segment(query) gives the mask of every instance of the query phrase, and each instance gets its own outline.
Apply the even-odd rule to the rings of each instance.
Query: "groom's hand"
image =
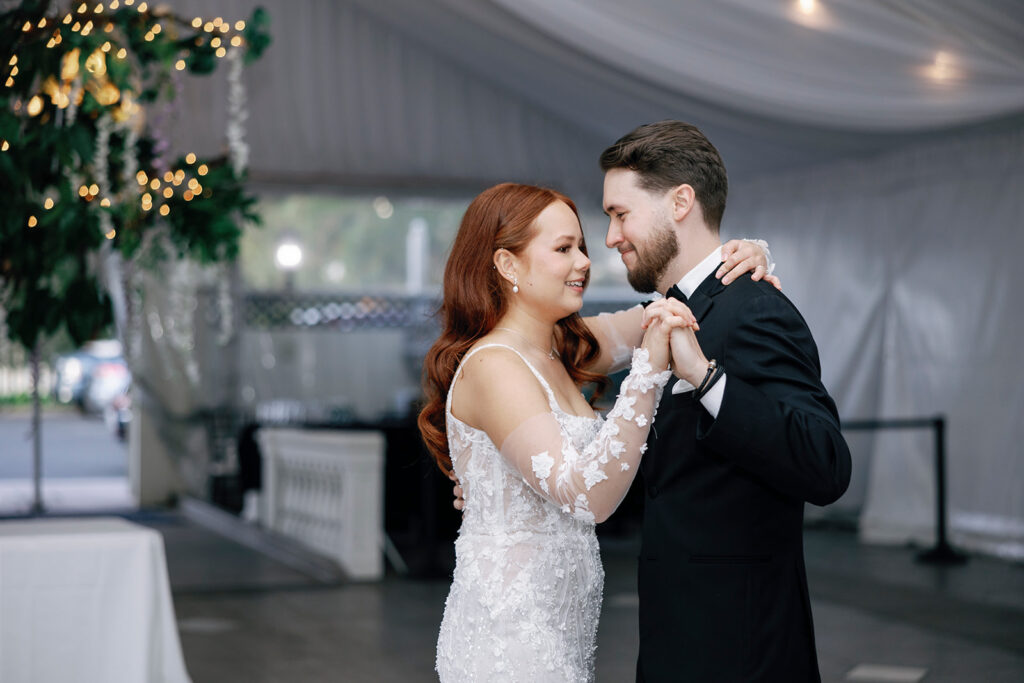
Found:
[[[463,491],[454,472],[449,472],[448,475],[449,479],[455,483],[453,490],[453,495],[455,499],[453,502],[453,507],[457,510],[461,511],[464,509],[465,503],[463,495]]]
[[[702,351],[692,328],[686,327],[672,329],[670,337],[670,344],[674,374],[678,377],[687,381],[695,387],[699,386],[707,371],[708,361]]]

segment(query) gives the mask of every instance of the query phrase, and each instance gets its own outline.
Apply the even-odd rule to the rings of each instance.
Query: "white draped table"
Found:
[[[155,531],[118,518],[50,519],[0,522],[0,681],[14,683],[188,683],[170,592],[162,537]]]

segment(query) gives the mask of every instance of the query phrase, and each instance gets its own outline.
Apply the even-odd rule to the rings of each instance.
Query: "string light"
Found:
[[[204,176],[208,173],[208,168],[206,164],[203,164],[198,167],[197,171],[200,176]]]
[[[186,62],[182,59],[180,59],[176,61],[175,66],[176,70],[181,71],[183,71],[186,67]]]
[[[210,43],[211,47],[215,48],[220,46],[221,45],[221,41],[220,37],[214,37],[211,41]]]
[[[68,13],[64,18],[62,22],[64,24],[70,24],[72,20],[72,14]]]
[[[237,47],[241,46],[242,42],[242,38],[239,36],[234,36],[231,40],[231,44],[233,47]]]
[[[203,27],[204,32],[212,32],[214,28],[214,24],[211,22],[206,22]]]
[[[109,4],[109,9],[114,10],[118,9],[119,5],[119,4],[118,0],[112,0]]]
[[[17,64],[18,59],[17,55],[13,55],[9,61],[9,66],[13,66]]]
[[[125,0],[124,4],[126,5],[124,6],[129,6],[133,5],[134,1],[135,0]]]
[[[163,196],[168,199],[169,199],[173,196],[174,192],[173,193],[173,188],[169,186],[166,186],[163,192]]]
[[[175,173],[173,179],[174,184],[177,186],[183,182],[185,175],[184,171],[179,169]]]
[[[203,21],[201,17],[197,17],[192,20],[191,24],[193,28],[199,29],[203,25]]]
[[[147,2],[143,2],[139,4],[138,8],[138,12],[143,13],[147,11],[148,7]]]
[[[89,190],[88,186],[84,185],[82,185],[79,189],[78,193],[80,197],[85,197],[89,194]]]
[[[183,194],[183,199],[187,202],[191,201],[194,197],[194,193],[190,190],[186,190]]]
[[[10,146],[7,140],[3,140],[0,144],[0,151],[6,152],[9,148]]]
[[[42,111],[43,101],[38,95],[34,95],[30,100],[27,106],[27,112],[31,118],[37,115]]]
[[[188,188],[194,192],[197,192],[196,188],[200,186],[198,179],[193,178],[188,181]]]
[[[38,28],[44,28],[46,25],[46,19],[45,17],[40,19],[37,25]]]
[[[77,9],[77,13],[81,14],[86,12],[88,8],[86,3],[82,2],[80,5]]]
[[[36,226],[37,224],[37,220],[35,216],[34,215],[30,215],[28,219],[28,227],[31,228]]]
[[[95,196],[99,194],[99,189],[98,185],[94,183],[94,184],[90,185],[89,188],[89,194]]]
[[[108,240],[112,240],[115,238],[116,234],[116,230],[112,229],[105,234],[105,238]]]
[[[194,164],[196,160],[196,155],[193,153],[188,153],[186,156],[186,163],[190,165]]]
[[[136,179],[139,185],[142,186],[146,185],[148,182],[148,178],[146,174],[143,170],[139,170],[136,175]]]
[[[110,42],[108,41],[101,46],[101,50],[105,53],[109,53],[110,50],[112,46]]]
[[[162,30],[162,28],[161,24],[157,23],[158,24],[155,24],[151,30],[153,33],[158,35]]]
[[[11,77],[17,75],[18,71],[18,67],[17,66],[13,66],[10,72]]]
[[[159,179],[158,178],[154,178],[150,181],[149,185],[151,189],[155,190],[159,189],[161,184]]]
[[[164,204],[160,206],[159,212],[161,216],[167,216],[170,211],[170,207],[166,204]]]
[[[111,203],[109,198],[103,197],[105,198],[101,199],[100,205],[103,207],[110,207]]]
[[[123,59],[127,56],[127,52],[125,48],[120,48],[115,56],[119,59]]]
[[[77,32],[81,29],[81,23],[77,21],[72,25],[72,31]]]
[[[217,58],[223,58],[226,54],[226,50],[224,47],[220,47],[216,50],[215,54]]]
[[[13,86],[15,81],[13,77],[8,77],[6,84],[5,82],[6,87],[11,87]]]
[[[103,12],[105,7],[101,4],[97,4],[93,12],[98,14]]]
[[[104,32],[106,33],[110,33],[114,30],[114,26],[113,23],[109,22],[104,26]]]
[[[235,23],[235,27],[236,31],[243,31],[245,28],[245,22],[241,20],[240,20]]]
[[[48,210],[52,209],[54,205],[54,201],[52,198],[48,197],[44,200],[44,209]]]
[[[31,30],[32,26],[31,22],[27,21],[26,21],[22,28],[22,32],[27,32]]]

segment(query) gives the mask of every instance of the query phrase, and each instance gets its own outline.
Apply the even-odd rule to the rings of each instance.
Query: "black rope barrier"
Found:
[[[934,432],[936,487],[936,545],[919,554],[916,559],[923,563],[943,565],[964,564],[968,557],[949,544],[947,535],[946,476],[946,419],[942,415],[929,418],[921,418],[853,420],[842,422],[842,430],[918,429],[930,429]]]

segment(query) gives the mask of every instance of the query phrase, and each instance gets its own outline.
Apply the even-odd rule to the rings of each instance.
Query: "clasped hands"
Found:
[[[667,298],[653,302],[646,307],[641,327],[645,330],[643,345],[649,352],[652,365],[658,369],[671,369],[674,375],[697,386],[705,375],[709,361],[704,355],[695,334],[700,328],[699,323],[686,305],[675,299]]]

